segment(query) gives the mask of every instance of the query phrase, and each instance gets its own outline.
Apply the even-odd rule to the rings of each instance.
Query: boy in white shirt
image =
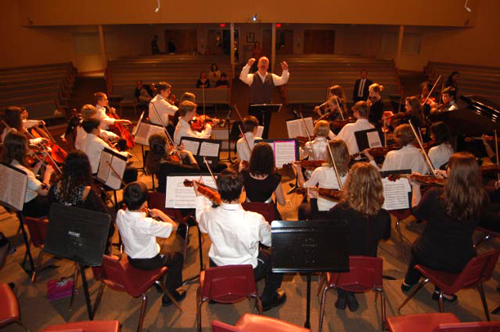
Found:
[[[243,118],[243,122],[242,129],[244,137],[240,138],[237,142],[237,153],[240,161],[244,161],[249,162],[250,160],[251,153],[255,144],[254,141],[262,138],[256,136],[257,132],[259,123],[257,118],[254,116],[248,116]]]
[[[186,293],[183,289],[178,289],[182,284],[182,278],[183,256],[179,253],[174,253],[160,254],[160,245],[156,242],[156,237],[167,238],[178,229],[178,224],[160,210],[156,209],[150,210],[151,218],[143,211],[147,209],[147,204],[148,194],[147,187],[142,182],[135,182],[126,186],[124,190],[123,199],[127,207],[125,210],[119,210],[117,214],[116,221],[124,246],[125,253],[128,255],[129,263],[135,268],[142,270],[151,270],[166,266],[169,268],[165,283],[166,287],[176,301],[179,301],[185,298]],[[168,306],[173,303],[167,295],[164,295],[162,300],[163,306]],[[160,217],[161,221],[153,220]]]
[[[197,104],[186,100],[181,103],[179,107],[179,120],[175,129],[174,136],[174,140],[175,144],[180,145],[182,137],[190,137],[195,138],[206,139],[210,138],[212,131],[212,127],[210,123],[205,123],[205,128],[202,132],[193,131],[191,127],[190,122],[196,114]]]
[[[255,279],[257,281],[265,277],[265,288],[261,297],[262,305],[264,312],[280,305],[286,301],[286,294],[280,288],[283,276],[282,274],[271,273],[271,250],[259,250],[259,243],[269,247],[271,243],[271,225],[265,221],[263,216],[257,213],[244,210],[239,202],[243,187],[243,180],[239,174],[228,169],[221,172],[216,181],[219,194],[223,202],[218,208],[213,208],[211,203],[197,191],[198,185],[194,185],[196,196],[196,218],[200,231],[209,235],[212,243],[209,253],[210,267],[229,265],[242,265],[249,264],[253,266]]]

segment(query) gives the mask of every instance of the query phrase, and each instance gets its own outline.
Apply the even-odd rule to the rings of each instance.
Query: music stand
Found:
[[[250,115],[254,115],[259,114],[258,118],[263,120],[260,124],[264,126],[263,138],[268,138],[269,127],[271,120],[271,114],[281,111],[282,104],[253,104],[249,106],[248,112]]]
[[[111,219],[110,215],[93,211],[67,206],[60,204],[52,204],[50,212],[46,240],[45,239],[44,251],[56,256],[70,260],[79,264],[89,319],[93,320],[94,313],[91,306],[90,297],[85,271],[85,266],[98,266],[102,265],[102,261],[108,236]]]
[[[348,241],[348,226],[346,220],[299,221],[280,221],[276,220],[271,223],[272,230],[271,234],[272,238],[272,271],[275,273],[294,273],[298,272],[307,274],[307,303],[306,320],[304,326],[310,329],[310,308],[311,286],[311,274],[317,272],[349,272]]]

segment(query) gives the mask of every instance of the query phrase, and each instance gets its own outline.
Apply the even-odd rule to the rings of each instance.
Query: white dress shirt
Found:
[[[335,172],[333,167],[327,166],[320,166],[314,170],[310,178],[304,184],[304,188],[314,187],[330,189],[340,189]],[[319,211],[328,211],[338,203],[321,197],[322,196],[318,196],[317,202]],[[344,185],[347,178],[347,174],[339,177]]]
[[[182,137],[189,137],[202,139],[206,139],[210,138],[212,131],[211,125],[206,125],[204,130],[202,132],[194,131],[191,128],[190,124],[182,118],[180,118],[175,129],[174,136],[174,140],[175,144],[179,145],[181,141]]]
[[[105,143],[102,139],[97,136],[93,134],[87,134],[87,136],[82,140],[81,145],[81,150],[86,153],[89,159],[91,166],[92,173],[94,174],[98,172],[99,165],[101,153],[106,147],[110,149],[109,145]],[[114,150],[116,152],[122,155],[127,157],[128,154],[125,152],[121,152]]]
[[[290,75],[288,70],[283,70],[282,75],[283,76],[278,76],[275,74],[270,74],[266,72],[266,75],[261,75],[257,70],[257,74],[261,79],[264,83],[267,76],[267,75],[271,75],[273,82],[274,86],[278,86],[283,85],[287,83]],[[243,68],[240,74],[240,80],[247,84],[249,86],[251,86],[253,82],[254,76],[254,75],[249,73],[251,66],[250,67],[247,63]]]
[[[327,148],[328,142],[325,137],[318,136],[312,141],[307,142],[301,152],[301,159],[309,157],[309,160],[327,160]]]
[[[31,128],[40,124],[40,120],[34,120],[24,119],[23,121],[22,119],[23,127],[27,129]]]
[[[178,109],[176,106],[171,104],[164,98],[158,93],[150,102],[149,107],[149,114],[150,122],[156,124],[161,125],[168,126],[169,122],[169,116],[173,116]]]
[[[102,106],[98,105],[96,105],[97,114],[96,115],[100,122],[100,128],[105,130],[109,129],[109,126],[114,124],[116,119],[108,116],[106,113],[106,109]]]
[[[18,131],[14,128],[9,129],[5,127],[1,135],[1,142],[4,142],[6,137],[12,130],[12,132],[16,132]],[[42,143],[43,139],[42,137],[37,137],[39,138],[29,138],[28,141],[30,145],[36,145]]]
[[[77,129],[75,141],[75,148],[79,150],[82,150],[82,143],[86,136],[87,138],[87,134],[85,131],[82,126],[77,126]],[[117,140],[121,137],[110,131],[100,129],[99,137],[113,141]]]
[[[196,197],[196,218],[201,232],[208,234],[212,243],[209,252],[209,256],[212,261],[219,266],[228,265],[239,265],[250,264],[255,268],[258,264],[257,258],[259,253],[259,242],[266,246],[271,246],[271,225],[265,221],[263,216],[257,213],[249,211],[245,211],[240,204],[232,204],[222,203],[218,208],[212,208],[212,204],[203,195]]]
[[[360,82],[358,92],[358,97],[363,97],[364,88],[366,83],[366,79],[360,79]]]
[[[160,252],[160,246],[156,241],[156,237],[167,238],[169,237],[173,229],[172,224],[165,222],[157,221],[152,218],[148,218],[145,213],[126,210],[119,210],[116,219],[116,223],[124,245],[125,253],[130,257],[134,259],[146,259],[156,257]]]
[[[245,161],[249,162],[250,160],[251,153],[253,149],[255,144],[255,140],[260,140],[263,138],[257,137],[256,138],[252,132],[246,132],[248,133],[244,133],[246,140],[242,136],[237,142],[237,153],[240,160],[241,161]],[[248,141],[248,145],[247,145],[246,141]],[[248,146],[249,145],[250,147],[250,151]]]
[[[428,155],[435,169],[440,169],[442,165],[447,164],[451,156],[454,152],[453,149],[450,144],[446,143],[442,143],[442,144],[433,147],[429,150]]]
[[[41,188],[41,182],[36,178],[34,173],[29,169],[21,165],[16,159],[11,162],[11,166],[13,166],[27,173],[28,181],[25,197],[24,203],[27,203],[36,198],[38,194],[37,190]]]
[[[412,173],[417,172],[423,174],[427,174],[428,170],[425,160],[420,150],[416,148],[412,143],[400,149],[388,152],[386,156],[383,164],[381,170],[384,171],[400,170],[411,169]]]
[[[359,150],[355,135],[355,132],[371,129],[375,127],[369,123],[368,119],[360,118],[354,123],[350,123],[344,126],[337,136],[337,138],[344,140],[347,144],[350,155],[352,155],[359,152]]]

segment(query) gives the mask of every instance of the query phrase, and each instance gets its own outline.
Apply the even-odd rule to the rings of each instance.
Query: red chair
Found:
[[[458,331],[456,332],[474,331],[491,332],[500,330],[500,322],[475,322],[461,323],[455,315],[451,313],[427,313],[423,314],[408,315],[389,317],[387,320],[387,325],[390,332],[446,332]]]
[[[119,321],[113,320],[107,321],[89,321],[70,323],[65,324],[48,326],[43,332],[59,332],[63,331],[70,332],[82,331],[87,332],[118,332],[121,330]]]
[[[239,332],[243,331],[248,332],[304,332],[311,331],[309,329],[274,318],[251,314],[244,314],[234,326],[214,320],[212,323],[212,332]]]
[[[461,273],[455,274],[434,270],[421,265],[416,265],[415,268],[421,273],[424,278],[405,300],[398,309],[398,312],[426,283],[431,282],[440,288],[439,299],[439,311],[444,312],[443,294],[454,294],[463,288],[477,288],[480,295],[487,320],[489,321],[490,317],[482,283],[490,279],[494,270],[500,254],[500,249],[497,250],[488,252],[472,259],[468,263]]]
[[[27,331],[30,331],[23,324],[20,320],[20,315],[19,306],[15,295],[9,285],[4,283],[0,283],[0,328],[2,328],[13,323],[15,323],[21,326]]]
[[[258,294],[253,272],[252,265],[229,265],[225,266],[209,268],[200,272],[200,285],[197,291],[197,330],[201,332],[201,306],[205,301],[212,300],[216,302],[229,304],[238,302],[246,298],[250,299],[251,297],[255,298],[258,311],[262,316],[262,305]]]
[[[334,288],[341,288],[346,291],[358,293],[373,290],[381,294],[381,321],[383,326],[386,318],[386,310],[385,295],[383,289],[383,282],[382,278],[383,266],[383,261],[381,258],[361,256],[349,256],[349,262],[350,272],[338,273],[327,272],[325,277],[326,279],[326,285],[323,290],[320,305],[320,312],[319,331],[321,331],[323,323],[327,290]],[[377,295],[374,300],[377,301]]]
[[[128,259],[125,255],[120,261],[114,259],[104,254],[101,267],[92,267],[95,280],[101,280],[101,284],[99,290],[94,307],[94,315],[98,308],[104,289],[106,285],[112,289],[118,291],[126,292],[134,298],[142,297],[142,301],[139,321],[137,331],[141,331],[147,305],[147,300],[146,291],[155,284],[161,287],[165,294],[168,296],[182,313],[182,309],[159,279],[163,277],[167,272],[169,268],[165,267],[148,271],[136,269],[128,263]]]
[[[255,212],[260,214],[264,217],[266,221],[270,223],[274,220],[276,220],[276,215],[275,208],[274,204],[270,203],[256,202],[243,202],[242,206],[246,211],[250,211]]]
[[[30,243],[36,248],[40,249],[34,271],[32,275],[32,282],[36,282],[36,277],[40,270],[44,252],[44,244],[47,232],[48,224],[47,217],[36,218],[28,217],[24,217],[24,223],[28,228],[30,236]]]
[[[387,211],[396,218],[396,229],[398,233],[401,245],[403,250],[405,261],[408,261],[407,252],[406,247],[404,242],[404,238],[402,234],[401,227],[400,225],[402,221],[411,216],[411,210],[409,209],[404,209],[400,210],[397,210]]]

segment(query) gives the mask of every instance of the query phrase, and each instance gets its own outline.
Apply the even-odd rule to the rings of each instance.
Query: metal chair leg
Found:
[[[398,311],[398,313],[405,304],[406,306],[406,304],[425,284],[429,282],[430,279],[424,279],[418,284],[414,291],[412,291],[410,295],[408,295],[404,302],[399,306]]]
[[[326,283],[326,274],[322,274],[320,275],[320,279],[319,283],[316,297],[319,299],[320,294],[323,287],[324,283]]]
[[[442,290],[440,290],[438,302],[439,310],[440,313],[444,312],[444,303],[443,294]]]
[[[167,288],[166,288],[164,284],[158,280],[155,281],[155,282],[163,291],[165,295],[167,295],[174,304],[178,309],[182,314],[183,312],[183,311],[178,303],[174,298]]]
[[[70,302],[69,311],[72,311],[76,295],[76,291],[78,287],[77,285],[78,283],[79,265],[78,263],[75,263],[75,268],[73,278],[73,285]]]
[[[202,321],[201,312],[201,307],[203,303],[202,299],[201,298],[201,290],[199,287],[197,290],[197,331],[200,332],[202,331],[201,326],[202,324],[201,319]]]
[[[485,243],[491,238],[491,234],[487,233],[486,233],[482,239],[481,239],[473,245],[474,249],[476,249],[476,250]]]
[[[319,326],[318,331],[321,332],[323,324],[325,307],[326,298],[326,294],[329,289],[330,289],[327,284],[323,289],[320,304],[320,315]]]
[[[92,311],[94,315],[94,317],[96,313],[100,303],[105,286],[104,282],[101,281],[101,283],[99,287],[98,293],[95,302],[94,307]]]
[[[43,257],[44,252],[43,249],[41,249],[38,256],[34,271],[32,275],[31,281],[34,283],[36,283],[36,278],[38,274],[41,269],[41,265]]]
[[[381,316],[382,322],[381,320],[382,330],[385,331],[386,329],[386,314],[387,316],[386,307],[386,297],[384,292],[382,288],[381,290],[376,292],[377,295],[380,291],[381,299]]]
[[[143,294],[142,297],[141,309],[140,314],[139,321],[138,325],[137,332],[141,332],[142,330],[143,321],[145,316],[147,305],[147,298],[146,294]]]
[[[184,260],[186,260],[187,254],[187,250],[189,242],[189,237],[188,239],[189,233],[189,226],[187,222],[186,223],[186,233],[184,241],[184,249],[183,254]]]
[[[396,222],[396,226],[399,236],[400,240],[404,255],[405,261],[406,262],[408,262],[407,251],[406,253],[406,248],[403,237],[401,229],[400,224],[401,223],[399,219],[397,219]]]
[[[478,289],[481,299],[485,313],[487,321],[490,321],[490,316],[486,299],[484,291],[484,288],[481,282],[478,286]]]

